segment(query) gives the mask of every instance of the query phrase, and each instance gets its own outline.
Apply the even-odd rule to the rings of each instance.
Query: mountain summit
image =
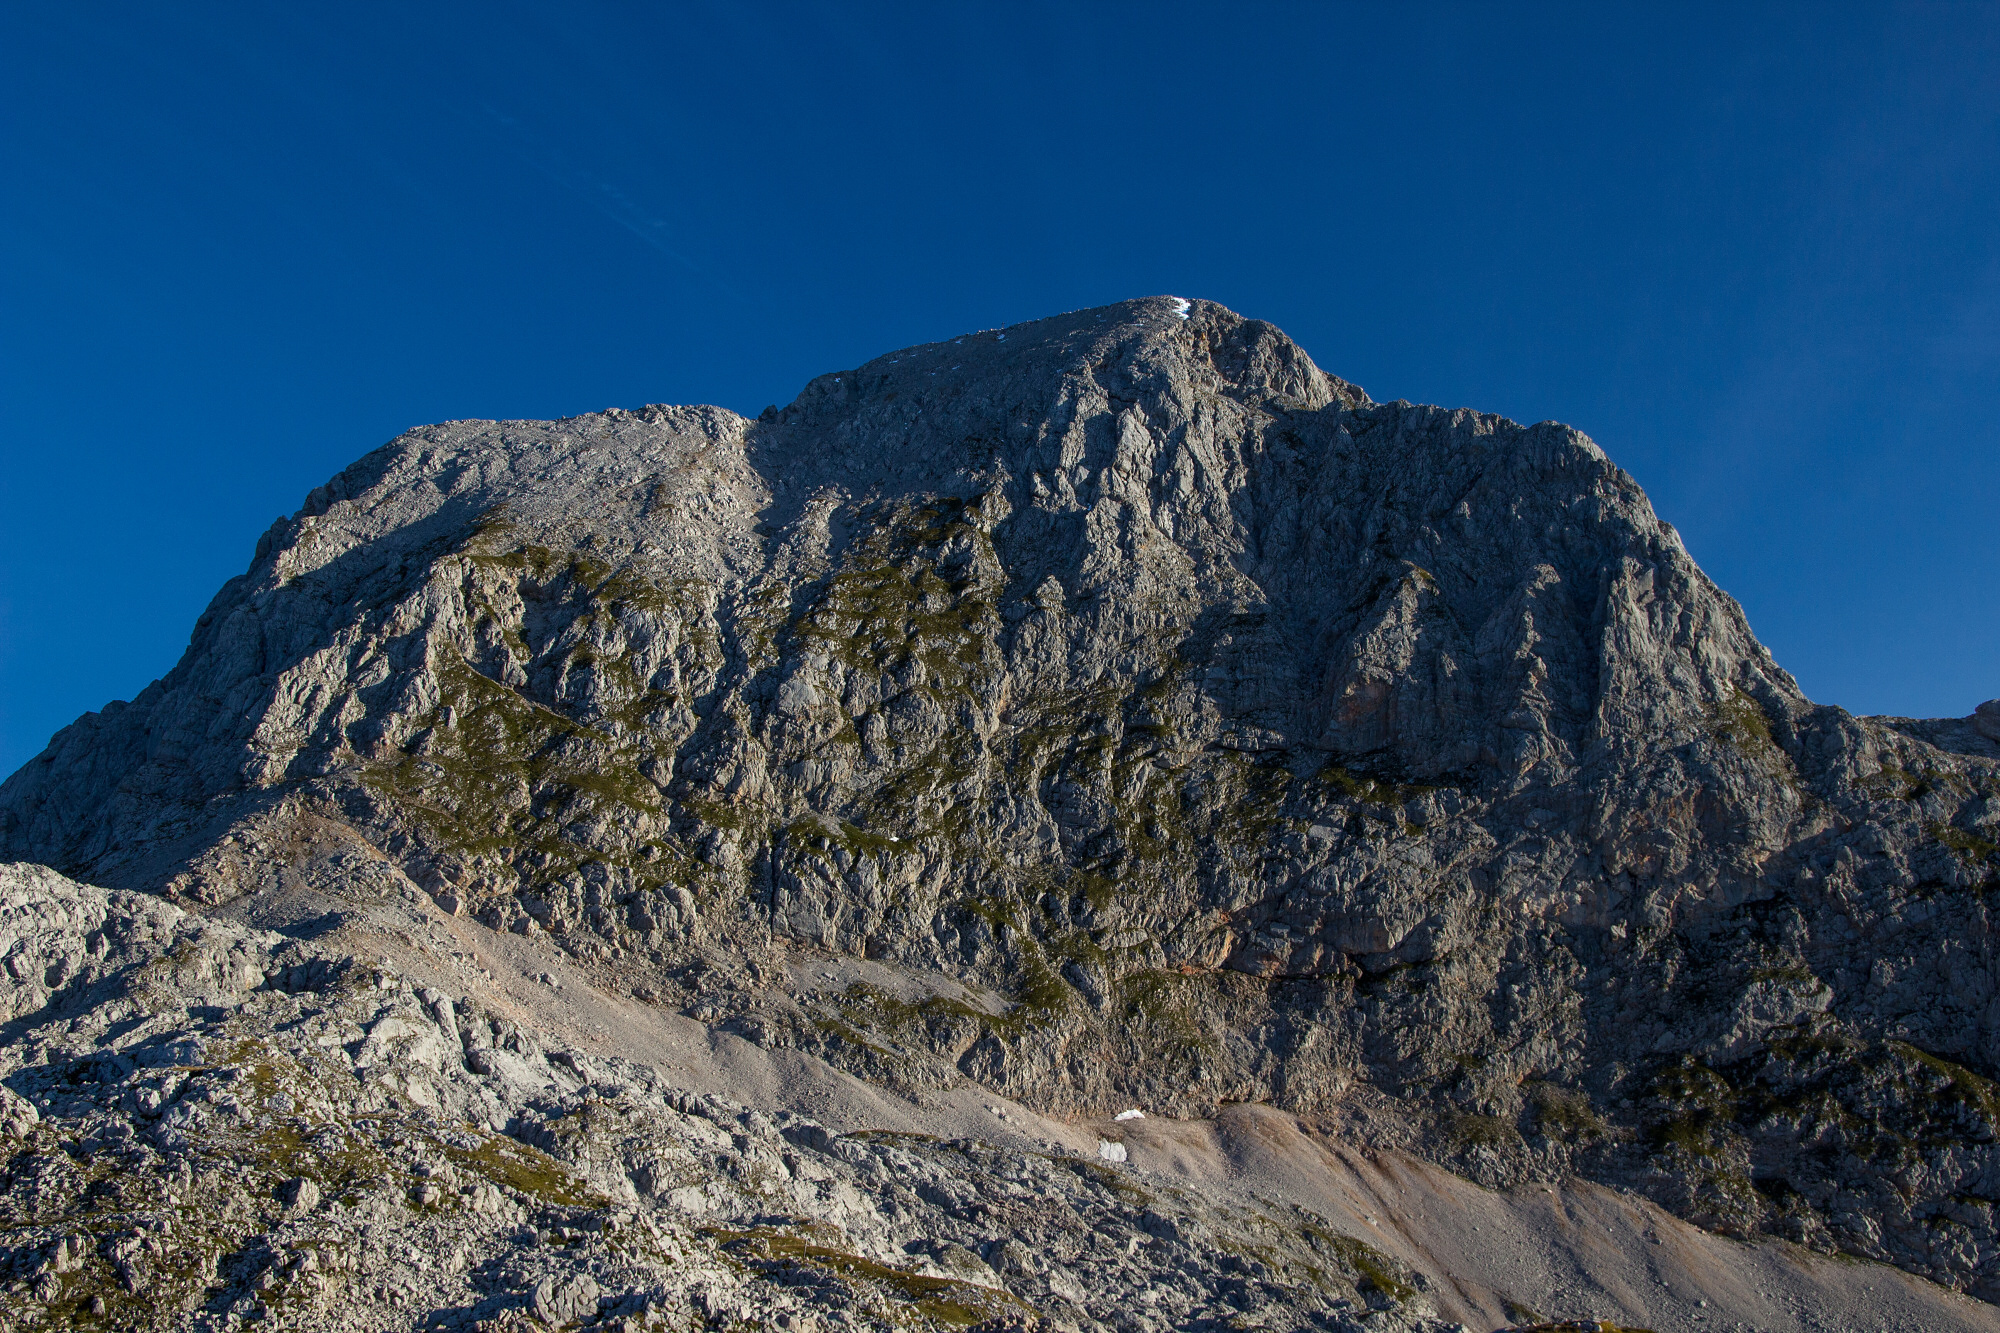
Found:
[[[202,614],[182,662],[133,700],[81,718],[0,788],[0,854],[299,946],[395,936],[379,905],[402,894],[461,951],[534,949],[643,1010],[906,1099],[1001,1098],[1055,1124],[1096,1124],[1135,1104],[1133,1151],[1160,1120],[1238,1124],[1248,1103],[1300,1133],[1510,1189],[1578,1179],[1636,1191],[1700,1227],[1875,1259],[2000,1300],[2000,999],[1990,904],[2000,882],[2000,745],[1987,721],[1862,718],[1808,701],[1625,473],[1572,428],[1368,398],[1271,327],[1207,302],[1159,296],[910,348],[818,380],[754,420],[714,407],[652,407],[545,422],[458,421],[408,432],[317,489]],[[1032,1297],[1118,1321],[1044,1273]],[[1508,1313],[1491,1282],[1446,1311]],[[1009,1269],[990,1254],[970,1259],[1003,1290]]]

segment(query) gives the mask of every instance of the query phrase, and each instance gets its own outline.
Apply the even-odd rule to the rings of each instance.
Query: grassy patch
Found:
[[[1960,857],[1976,865],[1992,861],[2000,850],[2000,844],[1968,831],[1941,822],[1928,824],[1927,831],[1933,839],[1948,848]]]
[[[1776,747],[1768,716],[1756,699],[1737,689],[1719,702],[1715,709],[1716,729],[1723,738],[1747,754],[1760,756]]]
[[[1792,985],[1811,986],[1818,984],[1819,978],[1803,962],[1760,966],[1752,969],[1748,977],[1753,983],[1768,982]]]
[[[1717,702],[1711,713],[1713,727],[1719,739],[1750,761],[1793,789],[1797,789],[1797,776],[1790,759],[1776,741],[1768,715],[1760,701],[1740,690],[1732,690],[1727,696]]]
[[[901,1304],[905,1311],[932,1325],[958,1329],[1009,1316],[1035,1318],[1035,1311],[1004,1290],[954,1279],[931,1277],[895,1268],[820,1242],[809,1235],[775,1227],[758,1227],[747,1230],[704,1228],[701,1234],[716,1242],[721,1252],[768,1279],[782,1280],[787,1270],[805,1266],[856,1285],[869,1286]]]
[[[1911,772],[1898,767],[1884,767],[1862,779],[1859,784],[1866,793],[1875,798],[1914,801],[1929,793],[1934,787],[1934,774]]]
[[[1975,1112],[1985,1122],[1989,1134],[2000,1134],[2000,1086],[1960,1065],[1904,1042],[1892,1041],[1885,1044],[1889,1049],[1914,1062],[1942,1081],[1944,1085],[1934,1095],[1960,1104]]]
[[[422,754],[404,754],[369,767],[365,781],[408,813],[436,845],[477,864],[515,864],[532,855],[539,882],[557,880],[593,860],[626,864],[643,884],[663,883],[674,860],[649,864],[633,849],[606,846],[601,838],[575,836],[569,829],[588,815],[625,809],[656,818],[663,810],[663,796],[637,769],[643,755],[637,747],[540,705],[477,672],[461,658],[450,656],[436,664],[436,679],[454,717],[451,727],[436,726],[436,709],[430,719],[432,741]]]
[[[1432,789],[1428,786],[1395,782],[1352,770],[1330,761],[1314,775],[1314,782],[1325,789],[1363,804],[1385,808],[1398,807]]]
[[[1596,1113],[1588,1096],[1579,1091],[1536,1080],[1528,1085],[1529,1100],[1536,1109],[1538,1122],[1550,1136],[1570,1139],[1603,1137],[1609,1133],[1609,1126]]]
[[[590,1191],[556,1161],[534,1147],[500,1135],[482,1135],[478,1146],[469,1148],[447,1141],[438,1145],[455,1165],[543,1202],[567,1207],[600,1208],[608,1204],[604,1198]]]
[[[1677,1147],[1697,1157],[1713,1157],[1721,1151],[1721,1135],[1730,1127],[1738,1107],[1739,1096],[1727,1079],[1696,1058],[1688,1057],[1658,1073],[1649,1089],[1650,1095],[1664,1104],[1665,1114],[1653,1126],[1653,1138],[1659,1148]]]
[[[1398,1303],[1407,1301],[1418,1294],[1417,1288],[1399,1275],[1396,1264],[1383,1253],[1357,1238],[1316,1226],[1307,1226],[1307,1234],[1337,1256],[1343,1266],[1353,1275],[1359,1287],[1370,1288]]]
[[[867,517],[863,534],[846,553],[842,568],[826,581],[785,631],[795,643],[813,645],[847,666],[879,674],[902,672],[915,663],[923,668],[922,690],[941,702],[976,698],[983,669],[993,665],[1000,624],[995,599],[1000,587],[987,576],[1000,568],[990,540],[961,499],[945,498],[926,503],[883,506]]]
[[[1463,1149],[1488,1148],[1500,1150],[1521,1144],[1521,1136],[1513,1124],[1502,1117],[1462,1112],[1453,1114],[1447,1122],[1447,1136],[1455,1148]]]

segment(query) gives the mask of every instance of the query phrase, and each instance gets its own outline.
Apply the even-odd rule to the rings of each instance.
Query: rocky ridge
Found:
[[[1496,1188],[1578,1175],[1640,1191],[1701,1226],[1882,1260],[1950,1287],[2000,1296],[2000,1088],[1991,897],[2000,880],[2000,741],[1991,704],[1966,720],[1863,719],[1807,701],[1624,473],[1573,429],[1368,399],[1273,329],[1208,303],[1155,298],[909,349],[816,382],[754,421],[714,408],[652,408],[543,423],[456,422],[408,433],[317,490],[203,614],[182,664],[134,700],[82,718],[0,789],[0,852],[304,942],[401,883],[486,930],[554,946],[604,988],[911,1097],[996,1092],[1052,1117],[1084,1121],[1132,1103],[1181,1118],[1264,1102],[1329,1135],[1431,1158]],[[773,959],[802,946],[874,967],[827,988],[792,985]]]
[[[38,867],[0,867],[0,937],[13,972],[0,1113],[9,1159],[0,1212],[7,1323],[218,1329],[256,1325],[357,1328],[590,1326],[612,1333],[757,1324],[787,1328],[1025,1327],[1110,1325],[1125,1304],[1181,1327],[1218,1323],[1255,1309],[1272,1328],[1444,1330],[1420,1295],[1423,1278],[1313,1216],[1278,1202],[1232,1209],[1191,1191],[1149,1189],[1080,1154],[1023,1151],[911,1133],[837,1134],[806,1116],[761,1110],[665,1084],[655,1069],[542,1044],[501,1013],[344,954],[189,914],[156,899],[80,886]]]

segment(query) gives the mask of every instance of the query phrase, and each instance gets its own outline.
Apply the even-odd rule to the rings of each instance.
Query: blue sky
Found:
[[[1862,712],[1964,714],[2000,684],[2000,6],[1118,4],[860,5],[709,4],[81,5],[14,0],[0,19],[0,774],[13,770],[77,713],[135,693],[176,661],[199,609],[250,557],[258,533],[328,475],[408,426],[451,417],[544,417],[651,402],[784,403],[812,376],[912,342],[1145,294],[1203,296],[1283,326],[1324,366],[1374,394],[1574,423],[1630,470],[1811,696]]]

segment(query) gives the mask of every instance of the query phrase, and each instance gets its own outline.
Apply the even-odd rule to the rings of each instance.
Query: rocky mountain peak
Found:
[[[1983,712],[1968,720],[1861,719],[1807,700],[1624,472],[1573,428],[1368,398],[1273,329],[1208,302],[1159,296],[914,347],[812,381],[789,406],[749,419],[716,407],[651,407],[542,422],[456,421],[409,432],[319,487],[203,613],[181,664],[134,699],[82,718],[0,788],[0,851],[294,937],[336,931],[397,884],[468,929],[543,942],[623,994],[907,1093],[984,1087],[1054,1116],[1090,1117],[1137,1103],[1181,1117],[1255,1101],[1502,1185],[1577,1173],[1639,1189],[1699,1224],[1847,1250],[1997,1294],[2000,1011],[1986,905],[2000,882],[2000,750]],[[799,952],[883,970],[838,992],[807,994],[773,980]]]

